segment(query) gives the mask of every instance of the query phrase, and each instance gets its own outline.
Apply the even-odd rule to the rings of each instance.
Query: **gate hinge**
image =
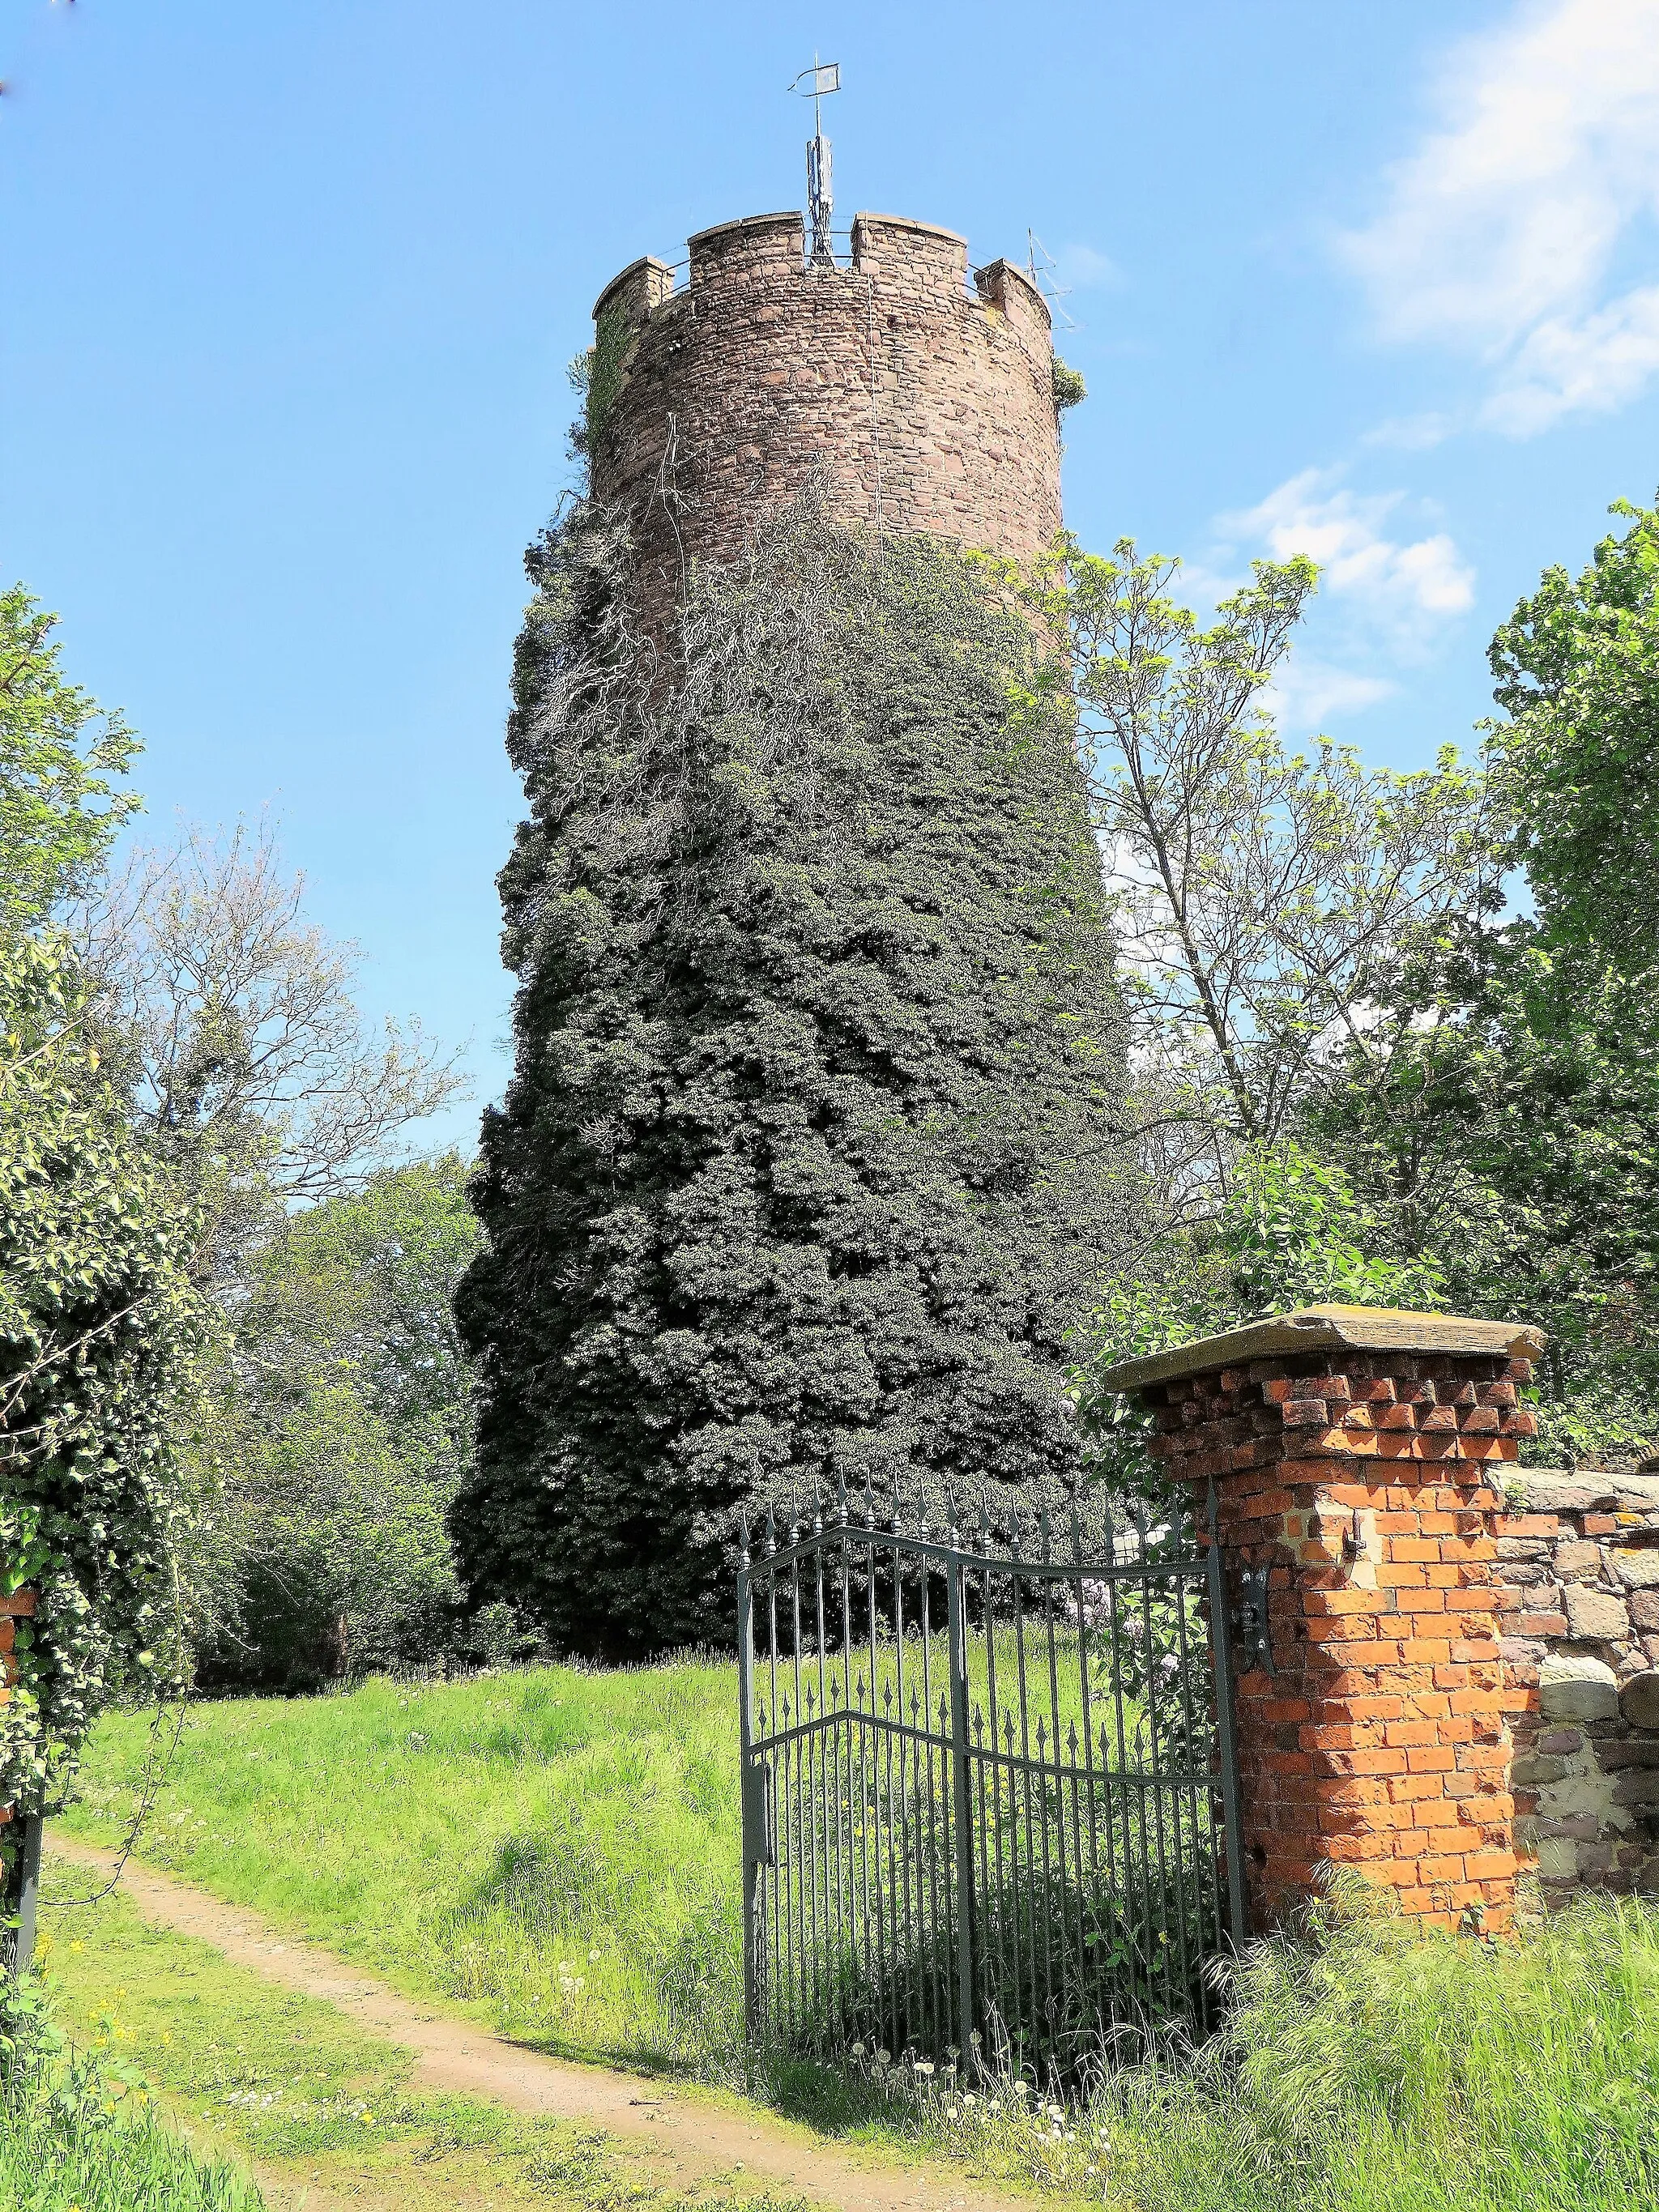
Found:
[[[1242,1569],[1237,1623],[1243,1671],[1249,1672],[1259,1668],[1271,1674],[1276,1672],[1273,1654],[1268,1610],[1268,1592],[1271,1563]]]

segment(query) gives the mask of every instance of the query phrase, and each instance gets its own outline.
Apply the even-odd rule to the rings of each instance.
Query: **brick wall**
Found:
[[[595,492],[632,507],[646,593],[655,605],[672,599],[686,559],[732,557],[761,515],[817,484],[840,519],[900,532],[925,532],[1023,559],[1047,546],[1060,526],[1060,457],[1048,308],[1021,270],[998,260],[968,279],[966,241],[933,225],[862,213],[854,220],[850,268],[806,268],[799,214],[748,217],[700,234],[690,242],[690,281],[681,289],[662,263],[635,262],[599,296],[594,318],[619,317],[631,333],[622,384],[592,464]]]
[[[1505,1587],[1503,1651],[1512,1696],[1516,1844],[1534,1863],[1545,1903],[1563,1903],[1583,1887],[1659,1893],[1659,1479],[1563,1470],[1515,1469],[1505,1479],[1510,1510],[1495,1524],[1498,1568]]]

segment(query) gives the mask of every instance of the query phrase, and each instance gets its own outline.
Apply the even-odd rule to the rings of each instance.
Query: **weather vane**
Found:
[[[830,227],[833,207],[831,143],[822,134],[821,99],[841,89],[838,63],[821,64],[816,56],[812,67],[799,73],[788,89],[814,99],[814,134],[807,147],[807,180],[811,240],[810,265],[833,267],[835,264]]]

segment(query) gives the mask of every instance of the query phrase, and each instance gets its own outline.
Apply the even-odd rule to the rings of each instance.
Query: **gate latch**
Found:
[[[742,1823],[744,1857],[747,1863],[771,1867],[776,1864],[773,1769],[769,1762],[757,1761],[744,1768],[742,1794]]]

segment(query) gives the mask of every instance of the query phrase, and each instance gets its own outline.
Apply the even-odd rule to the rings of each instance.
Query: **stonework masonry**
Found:
[[[1583,1470],[1515,1469],[1505,1486],[1508,1510],[1495,1525],[1499,1573],[1507,1589],[1502,1650],[1512,1697],[1516,1843],[1535,1866],[1543,1903],[1554,1906],[1585,1888],[1659,1893],[1659,1478]]]
[[[1048,307],[1024,270],[1000,259],[969,276],[965,240],[931,224],[864,213],[854,219],[850,266],[808,267],[799,214],[750,216],[702,232],[690,241],[690,282],[678,289],[666,264],[644,258],[621,273],[595,303],[599,354],[621,349],[620,375],[593,429],[593,493],[631,509],[645,592],[656,603],[678,593],[690,562],[732,558],[765,514],[814,488],[839,520],[884,532],[928,534],[1024,561],[1046,548],[1060,527],[1060,447]]]

